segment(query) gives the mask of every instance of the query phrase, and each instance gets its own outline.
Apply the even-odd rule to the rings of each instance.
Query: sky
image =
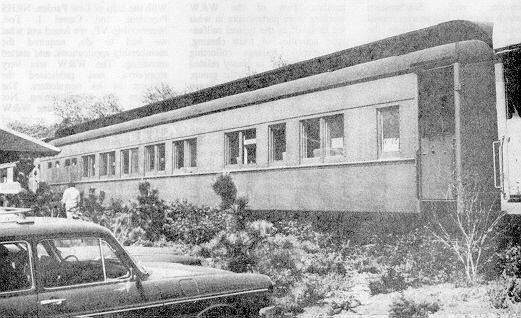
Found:
[[[18,121],[29,123],[51,123],[57,120],[52,114],[49,107],[54,97],[75,94],[99,95],[110,94],[117,96],[123,109],[130,109],[143,105],[143,95],[147,88],[167,83],[180,93],[225,82],[271,69],[281,61],[293,63],[450,20],[488,21],[494,24],[494,46],[498,48],[521,42],[521,0],[462,0],[458,1],[388,0],[325,0],[321,1],[295,0],[263,1],[259,0],[195,1],[189,0],[115,1],[52,0],[41,1],[0,0],[0,124]]]

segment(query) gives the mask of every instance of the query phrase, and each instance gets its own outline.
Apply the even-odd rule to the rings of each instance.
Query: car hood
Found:
[[[149,279],[159,279],[179,277],[189,277],[205,275],[215,275],[232,274],[236,273],[220,269],[198,266],[187,265],[175,263],[153,262],[142,262],[141,264],[146,270],[149,274]]]

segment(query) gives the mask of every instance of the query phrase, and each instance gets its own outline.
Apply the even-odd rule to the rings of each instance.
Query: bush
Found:
[[[234,204],[236,199],[237,191],[236,187],[230,175],[223,174],[219,176],[215,182],[212,185],[213,191],[221,197],[221,209],[224,210],[228,209]]]
[[[177,201],[169,207],[166,216],[166,221],[164,225],[164,233],[167,239],[171,241],[184,243],[190,245],[198,245],[206,243],[213,239],[217,234],[225,229],[226,222],[226,215],[217,209],[208,207],[199,207],[184,201]]]
[[[369,281],[369,287],[372,295],[390,293],[392,292],[405,290],[408,286],[407,282],[402,273],[398,272],[392,267],[387,269],[387,271],[376,280]]]
[[[493,307],[503,309],[509,309],[515,304],[521,302],[521,246],[515,245],[506,248],[498,253],[497,252],[498,264],[498,269],[501,271],[500,276],[496,282],[490,285],[489,289],[487,290],[489,298]]]
[[[462,267],[458,262],[455,255],[444,245],[440,243],[424,228],[418,228],[406,234],[387,234],[375,239],[376,241],[372,244],[360,246],[349,246],[344,248],[343,252],[349,261],[350,265],[360,273],[367,272],[373,274],[379,274],[378,278],[370,281],[371,294],[386,293],[403,290],[410,286],[415,287],[424,284],[437,284],[454,280],[461,271]]]
[[[434,313],[440,310],[440,306],[437,301],[433,302],[425,301],[425,300],[418,302],[414,300],[407,297],[402,293],[398,299],[394,300],[391,306],[389,313],[389,318],[419,318],[428,317],[429,313]]]
[[[497,253],[498,262],[498,267],[502,275],[508,277],[512,277],[521,278],[521,246],[515,245],[516,246],[511,246]]]
[[[137,203],[132,204],[132,224],[139,224],[143,229],[145,233],[145,239],[155,241],[159,239],[164,234],[163,227],[169,208],[165,202],[159,198],[157,189],[151,189],[149,182],[141,182],[138,187],[139,191],[137,198]]]

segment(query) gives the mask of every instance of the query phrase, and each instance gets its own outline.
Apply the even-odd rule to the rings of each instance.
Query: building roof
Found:
[[[446,44],[470,40],[478,40],[485,43],[492,49],[492,27],[488,24],[457,20],[406,33],[308,60],[292,64],[266,72],[261,73],[179,96],[95,120],[59,130],[56,133],[55,138],[60,138],[129,121],[194,105],[229,96],[256,90],[274,85],[345,68],[356,65],[390,57],[402,55]]]
[[[54,155],[60,152],[60,150],[54,146],[44,142],[36,139],[27,135],[13,130],[7,127],[0,125],[0,151],[11,152],[15,152],[32,153],[42,155]]]

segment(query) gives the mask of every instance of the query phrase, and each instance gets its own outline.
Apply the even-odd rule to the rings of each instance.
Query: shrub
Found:
[[[489,298],[491,304],[494,308],[501,309],[508,309],[512,307],[516,302],[519,302],[521,295],[521,279],[513,277],[502,277],[488,286],[487,290],[487,294]]]
[[[159,239],[163,233],[163,227],[169,208],[165,202],[159,198],[157,189],[151,189],[149,182],[141,182],[138,187],[139,191],[137,198],[137,203],[132,204],[132,224],[139,224],[144,230],[146,239],[154,241]]]
[[[515,245],[516,246],[511,246],[497,253],[498,261],[498,267],[501,271],[501,274],[508,277],[512,277],[521,278],[521,246]]]
[[[82,211],[82,215],[89,220],[96,223],[100,224],[105,225],[103,221],[106,213],[105,209],[103,205],[105,198],[105,191],[99,191],[99,195],[96,195],[96,188],[89,188],[87,197],[85,197],[83,192],[81,200],[83,208]]]
[[[486,189],[483,189],[483,184],[469,177],[462,185],[455,185],[453,191],[456,195],[456,201],[445,211],[432,211],[428,227],[431,233],[455,255],[463,267],[467,281],[471,283],[476,283],[483,273],[485,268],[493,258],[496,241],[500,235],[499,226],[505,213],[497,209],[497,202],[490,202],[486,196]]]
[[[417,302],[414,300],[407,297],[402,293],[398,299],[394,300],[390,307],[389,316],[391,318],[419,318],[428,317],[429,313],[434,313],[440,310],[440,306],[437,301],[431,302],[423,300],[424,301]]]
[[[405,290],[408,286],[404,277],[401,273],[396,271],[393,267],[387,269],[387,271],[376,280],[369,281],[369,287],[372,295],[390,293],[392,292]]]
[[[235,185],[230,175],[223,174],[219,176],[215,182],[212,185],[213,191],[221,197],[221,209],[224,210],[228,209],[235,203],[237,192]]]
[[[385,293],[402,290],[410,286],[416,287],[422,284],[437,284],[453,280],[461,270],[461,266],[455,256],[446,246],[435,240],[433,236],[424,228],[418,228],[406,234],[398,234],[389,233],[376,239],[373,244],[359,246],[355,245],[345,247],[343,252],[348,260],[350,265],[360,273],[365,272],[381,275],[369,283],[372,294]]]
[[[191,245],[197,245],[209,242],[213,238],[220,232],[225,229],[226,215],[217,209],[203,206],[199,207],[184,201],[176,201],[168,208],[166,216],[166,221],[164,225],[164,233],[167,239],[171,241],[180,242]]]
[[[222,268],[228,269],[235,272],[242,272],[251,271],[257,262],[255,251],[256,247],[262,242],[271,234],[273,227],[270,222],[262,221],[257,221],[247,225],[245,230],[232,232],[222,231],[208,243],[202,245],[197,253],[204,257],[212,257],[215,266]]]

